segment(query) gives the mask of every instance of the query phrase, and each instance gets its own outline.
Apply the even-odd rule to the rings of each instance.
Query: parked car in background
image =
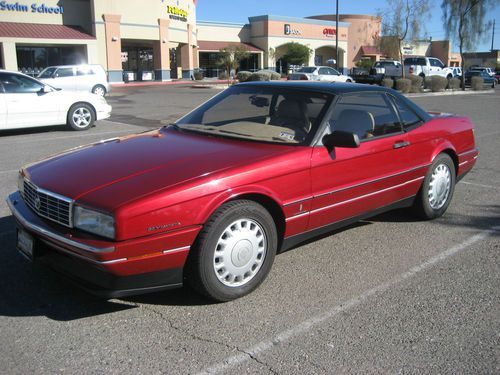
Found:
[[[462,68],[460,67],[451,67],[448,69],[451,69],[453,77],[458,78],[462,76]]]
[[[467,86],[471,86],[472,78],[473,77],[479,77],[483,78],[484,84],[484,86],[495,88],[497,82],[496,78],[491,76],[484,70],[470,70],[465,72],[465,85]]]
[[[51,86],[65,90],[80,91],[88,91],[100,96],[106,95],[110,90],[110,86],[108,82],[106,73],[103,67],[100,65],[90,64],[92,65],[75,65],[51,66],[44,69],[37,77],[41,81],[51,85]]]
[[[417,75],[422,77],[433,76],[440,76],[448,78],[453,78],[453,72],[447,67],[437,58],[421,56],[422,57],[409,57],[405,58],[404,63],[405,73],[410,74]]]
[[[498,70],[495,70],[494,76],[495,76],[497,83],[497,84],[500,83],[500,69],[496,69]]]
[[[94,121],[109,118],[111,111],[111,106],[107,104],[105,99],[87,92],[65,91],[57,89],[38,80],[18,72],[0,70],[0,130],[24,128],[66,124],[74,130],[86,130],[93,126]]]
[[[314,67],[302,67],[289,75],[288,80],[308,80],[313,81],[336,82],[353,82],[353,79],[350,77],[342,74],[335,69],[330,67],[324,66],[318,66]]]
[[[28,259],[48,264],[88,290],[109,298],[179,287],[186,281],[201,293],[216,301],[228,301],[245,295],[257,288],[270,272],[276,253],[359,220],[396,208],[412,207],[421,218],[434,219],[444,214],[451,202],[455,184],[472,169],[478,156],[471,119],[460,116],[429,114],[398,92],[378,86],[291,81],[242,83],[232,86],[168,127],[114,139],[75,149],[24,167],[19,171],[18,190],[6,199],[18,226],[17,247]],[[309,267],[314,258],[313,253],[303,267]]]
[[[402,77],[402,66],[399,61],[391,60],[381,60],[375,62],[369,72],[358,69],[355,69],[353,74],[349,75],[358,83],[377,84],[382,84],[383,79],[390,78],[395,80]]]
[[[475,65],[474,65],[469,68],[470,71],[483,71],[487,73],[489,75],[493,77],[495,74],[495,72],[492,68],[479,66]]]

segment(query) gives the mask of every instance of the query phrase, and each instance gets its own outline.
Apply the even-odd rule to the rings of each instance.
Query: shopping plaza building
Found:
[[[381,30],[381,18],[368,15],[341,15],[337,29],[334,15],[322,15],[299,18],[268,15],[249,17],[247,24],[228,23],[209,21],[197,21],[196,14],[197,0],[44,0],[37,2],[31,0],[0,0],[0,66],[5,69],[22,71],[34,75],[46,66],[87,63],[102,65],[107,70],[110,83],[135,80],[154,80],[163,81],[175,78],[191,78],[195,69],[202,69],[207,76],[217,76],[220,68],[217,63],[219,50],[231,45],[241,45],[250,52],[250,56],[241,63],[240,69],[253,70],[269,68],[285,73],[289,66],[284,57],[287,43],[294,42],[307,46],[311,51],[308,65],[331,65],[337,57],[335,46],[338,37],[338,67],[344,70],[351,69],[359,59],[378,60],[381,56],[375,46]]]

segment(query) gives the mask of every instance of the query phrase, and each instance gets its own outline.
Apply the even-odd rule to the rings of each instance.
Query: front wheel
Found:
[[[419,193],[416,198],[414,208],[419,217],[426,219],[433,219],[441,216],[444,214],[450,203],[453,195],[455,183],[455,167],[453,162],[449,155],[445,154],[441,154],[437,156],[429,169]]]
[[[67,119],[67,124],[71,129],[79,131],[89,129],[93,124],[95,120],[95,115],[93,110],[91,106],[85,103],[77,103],[72,106],[68,112]]]
[[[256,202],[245,200],[240,200],[227,203],[220,207],[207,222],[201,232],[189,256],[185,271],[187,281],[195,290],[216,301],[220,302],[229,301],[243,296],[255,290],[266,277],[272,266],[277,248],[277,231],[273,218],[265,208]]]

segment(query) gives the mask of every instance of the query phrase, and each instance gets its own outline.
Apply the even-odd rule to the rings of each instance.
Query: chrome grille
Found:
[[[68,227],[72,227],[72,217],[71,213],[72,209],[73,201],[70,199],[48,191],[39,188],[28,180],[24,180],[24,192],[23,196],[24,200],[29,207],[40,216],[48,219]]]

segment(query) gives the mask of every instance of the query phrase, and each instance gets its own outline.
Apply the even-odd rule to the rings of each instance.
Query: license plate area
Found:
[[[35,241],[33,237],[27,232],[21,229],[17,229],[17,248],[21,254],[25,257],[30,261],[33,261],[34,255],[34,245]]]

